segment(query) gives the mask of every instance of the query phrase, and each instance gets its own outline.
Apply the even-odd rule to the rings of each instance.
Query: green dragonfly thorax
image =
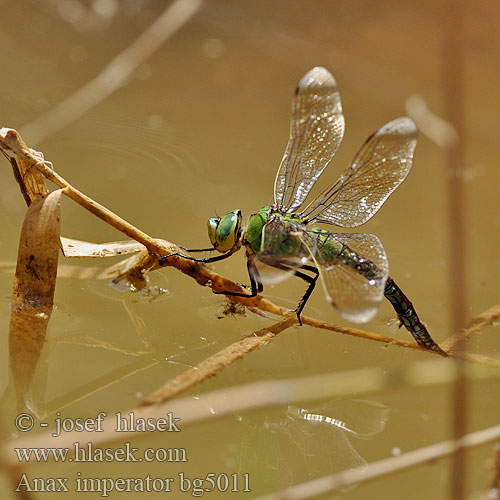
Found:
[[[244,240],[245,246],[254,253],[264,252],[270,256],[277,260],[294,258],[303,254],[305,250],[300,241],[299,234],[305,230],[305,226],[300,218],[291,214],[285,213],[273,206],[265,206],[250,216],[247,225]],[[262,247],[263,243],[263,232],[266,232],[266,239],[265,248]]]
[[[268,222],[271,211],[271,206],[265,206],[250,216],[246,226],[245,241],[245,245],[256,254],[260,251],[262,238],[262,231],[265,225]]]

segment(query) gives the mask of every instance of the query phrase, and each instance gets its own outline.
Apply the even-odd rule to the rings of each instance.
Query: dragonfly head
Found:
[[[226,253],[230,251],[237,251],[241,245],[242,235],[242,230],[241,223],[242,219],[241,210],[237,209],[228,212],[221,217],[210,218],[207,224],[209,237],[212,244],[216,250],[222,253]]]

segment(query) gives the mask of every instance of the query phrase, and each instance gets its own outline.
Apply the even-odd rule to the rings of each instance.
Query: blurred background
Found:
[[[325,66],[337,79],[346,120],[346,134],[339,152],[318,183],[321,189],[337,178],[367,137],[381,125],[412,110],[415,96],[439,117],[449,114],[450,56],[463,66],[462,94],[456,105],[464,111],[463,150],[466,321],[498,302],[500,225],[498,189],[499,93],[500,66],[499,3],[489,0],[463,4],[462,29],[456,32],[462,52],[449,53],[453,9],[446,2],[416,1],[208,1],[111,94],[74,119],[69,113],[55,125],[44,121],[44,115],[93,79],[155,21],[170,3],[150,0],[1,1],[0,42],[4,50],[0,105],[1,126],[19,129],[28,145],[40,151],[71,184],[149,234],[191,248],[207,248],[206,219],[239,207],[245,217],[272,200],[274,177],[287,141],[291,98],[299,78],[315,65]],[[151,283],[169,291],[154,299],[114,289],[102,281],[59,278],[47,346],[37,370],[35,397],[70,417],[83,417],[130,408],[166,381],[233,342],[274,321],[248,312],[243,316],[223,315],[225,301],[172,268],[151,275]],[[451,438],[451,393],[449,384],[416,387],[412,384],[367,395],[354,392],[342,399],[303,404],[311,412],[338,419],[370,439],[362,440],[329,424],[308,427],[291,406],[238,414],[186,429],[174,441],[188,451],[189,461],[183,464],[148,464],[147,472],[136,465],[106,464],[106,476],[171,475],[181,471],[195,478],[210,472],[250,472],[252,497],[319,476]],[[411,300],[437,343],[451,335],[450,265],[447,152],[421,132],[411,173],[374,218],[359,230],[376,234],[384,244],[390,263],[390,274]],[[274,341],[192,390],[190,394],[261,380],[295,377],[380,366],[389,381],[414,363],[429,358],[426,354],[305,327],[288,329]],[[387,494],[408,499],[445,498],[451,476],[449,459],[396,474],[338,494],[345,499],[381,498]],[[0,260],[6,265],[16,261],[19,234],[26,208],[8,163],[4,161],[0,199]],[[121,235],[67,199],[62,203],[62,236],[96,242],[123,240]],[[499,423],[498,379],[469,383],[468,432]],[[466,498],[485,498],[493,480],[491,443],[467,454]],[[2,384],[8,386],[7,335],[13,273],[1,273]],[[299,279],[264,289],[264,296],[285,307],[294,308],[305,287]],[[383,303],[375,319],[361,328],[409,340],[407,332],[399,329],[391,306]],[[319,286],[304,313],[343,326],[346,322],[327,304]],[[498,359],[500,345],[494,325],[472,340],[467,349]],[[235,281],[247,283],[244,253],[215,265],[218,273]],[[101,476],[102,464],[61,465],[63,476]],[[122,351],[93,348],[84,338],[90,336],[121,347]],[[153,435],[140,440],[140,446],[160,446],[165,437]],[[32,465],[27,471],[34,476],[49,476],[48,465]],[[60,264],[103,266],[111,262],[61,260]],[[143,339],[148,338],[153,350],[146,355],[133,355],[144,348]],[[11,486],[1,477],[2,498],[10,496]],[[66,337],[81,338],[81,343],[64,343]]]

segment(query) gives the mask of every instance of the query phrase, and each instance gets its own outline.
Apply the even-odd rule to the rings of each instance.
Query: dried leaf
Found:
[[[9,335],[9,367],[11,379],[18,401],[18,407],[26,402],[28,390],[46,337],[46,330],[52,310],[56,279],[59,247],[60,217],[60,201],[62,190],[57,190],[46,197],[35,200],[27,210],[21,233],[12,299]]]
[[[112,266],[107,267],[97,266],[83,266],[76,264],[59,264],[58,266],[57,275],[59,279],[64,278],[87,280],[95,279],[98,280],[108,280],[118,277],[120,268],[115,264]],[[0,263],[0,273],[10,274],[14,275],[17,263],[4,261]]]
[[[101,244],[72,239],[61,237],[62,250],[65,257],[91,257],[95,258],[102,257],[111,257],[133,253],[145,250],[145,246],[133,240],[115,242],[103,243]]]
[[[117,273],[110,275],[107,267],[91,266],[85,266],[66,264],[60,264],[58,267],[58,279],[67,278],[85,280],[109,280],[115,278]]]

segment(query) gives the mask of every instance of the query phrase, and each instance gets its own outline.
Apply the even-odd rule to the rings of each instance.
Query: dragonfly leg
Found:
[[[294,275],[306,281],[309,285],[305,293],[299,302],[297,307],[295,310],[300,327],[301,325],[302,327],[301,314],[307,302],[315,287],[317,280],[319,276],[319,272],[317,268],[313,266],[309,265],[304,265],[299,269],[302,269],[314,273],[314,276],[308,275],[300,271],[295,271]],[[295,267],[291,262],[288,266],[286,261],[280,261],[282,262],[273,265],[273,267],[287,271]]]
[[[420,320],[412,304],[390,277],[387,278],[384,295],[391,303],[398,316],[401,323],[411,334],[419,345],[436,352],[443,356],[448,356],[431,337],[426,328]]]
[[[186,255],[179,252],[176,252],[160,257],[159,262],[159,266],[163,266],[167,258],[175,256],[178,256],[183,258],[189,260],[202,263],[209,263],[219,261],[227,258],[233,254],[230,252],[220,255],[213,257],[202,258],[202,259]]]
[[[301,316],[302,311],[306,304],[315,287],[319,274],[318,269],[313,266],[306,265],[301,268],[314,273],[314,276],[310,276],[306,274],[299,271],[295,271],[295,276],[299,277],[308,283],[309,285],[305,293],[299,302],[297,309],[295,310],[298,319],[299,325],[302,325]]]

